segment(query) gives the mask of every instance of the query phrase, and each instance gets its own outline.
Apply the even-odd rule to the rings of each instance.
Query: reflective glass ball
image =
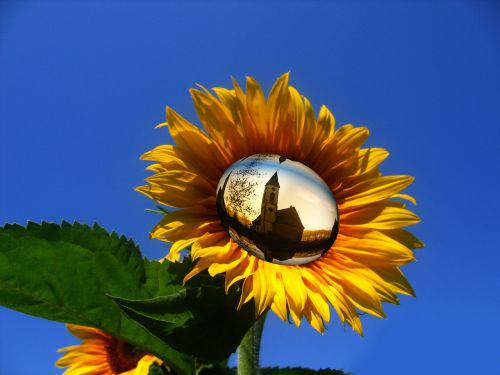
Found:
[[[331,247],[337,235],[339,222],[337,204],[331,191],[324,181],[313,170],[298,162],[275,154],[256,154],[240,160],[230,166],[221,177],[217,189],[217,209],[222,222],[232,239],[242,248],[258,258],[277,264],[290,265],[306,264],[317,259]]]

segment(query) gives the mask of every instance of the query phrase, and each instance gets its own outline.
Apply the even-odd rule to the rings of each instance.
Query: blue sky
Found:
[[[164,130],[154,130],[154,126],[164,120],[164,109],[167,104],[194,121],[196,116],[187,90],[198,82],[208,87],[229,86],[231,74],[241,81],[251,74],[268,90],[275,78],[290,69],[292,84],[308,97],[317,111],[323,103],[329,106],[339,122],[368,126],[372,132],[367,145],[387,148],[392,154],[382,167],[385,174],[412,174],[417,180],[407,191],[416,196],[422,223],[413,230],[428,246],[417,252],[417,260],[403,269],[417,292],[417,299],[402,297],[401,307],[387,306],[388,320],[364,316],[365,336],[361,337],[333,322],[323,337],[306,325],[299,330],[272,317],[267,321],[263,341],[262,364],[342,368],[360,375],[500,373],[498,353],[500,294],[499,201],[498,196],[500,152],[500,4],[492,1],[284,2],[154,2],[5,2],[0,2],[0,222],[79,220],[88,224],[94,221],[135,238],[149,257],[161,257],[164,245],[148,240],[147,233],[158,217],[144,211],[152,203],[132,190],[147,174],[138,155],[156,145],[171,141]],[[75,342],[62,325],[0,309],[0,375],[55,374],[56,349]]]

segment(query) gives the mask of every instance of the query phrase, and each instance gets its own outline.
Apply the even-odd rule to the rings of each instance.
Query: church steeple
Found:
[[[280,187],[278,179],[277,172],[275,172],[273,176],[271,178],[266,184],[266,188],[269,185],[273,186],[279,189]]]
[[[274,222],[276,221],[276,212],[278,208],[278,197],[280,185],[278,179],[277,171],[276,171],[267,183],[266,183],[262,200],[261,209],[260,220],[260,224],[257,230],[262,233],[272,232]]]

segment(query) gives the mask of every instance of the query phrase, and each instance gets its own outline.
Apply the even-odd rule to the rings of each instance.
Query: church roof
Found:
[[[278,179],[277,172],[274,173],[274,174],[266,184],[265,186],[271,185],[276,187],[279,188],[280,188],[279,182]]]
[[[291,207],[283,209],[278,210],[276,213],[276,223],[280,224],[294,227],[304,229],[304,227],[299,216],[297,211],[295,207],[291,206]]]

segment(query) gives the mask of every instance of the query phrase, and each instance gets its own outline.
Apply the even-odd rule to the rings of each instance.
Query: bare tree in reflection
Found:
[[[258,184],[257,182],[251,182],[248,177],[238,176],[230,181],[227,187],[229,193],[226,197],[226,203],[228,206],[230,212],[239,213],[245,216],[249,216],[257,213],[250,203],[252,198],[256,195],[255,188]]]
[[[256,189],[258,182],[254,179],[262,174],[258,171],[259,160],[253,160],[244,168],[234,172],[235,178],[233,178],[228,182],[227,189],[228,193],[226,196],[226,203],[228,207],[228,211],[233,213],[237,216],[242,216],[243,221],[248,221],[247,217],[257,214],[258,212],[252,205],[252,200],[256,195]]]

